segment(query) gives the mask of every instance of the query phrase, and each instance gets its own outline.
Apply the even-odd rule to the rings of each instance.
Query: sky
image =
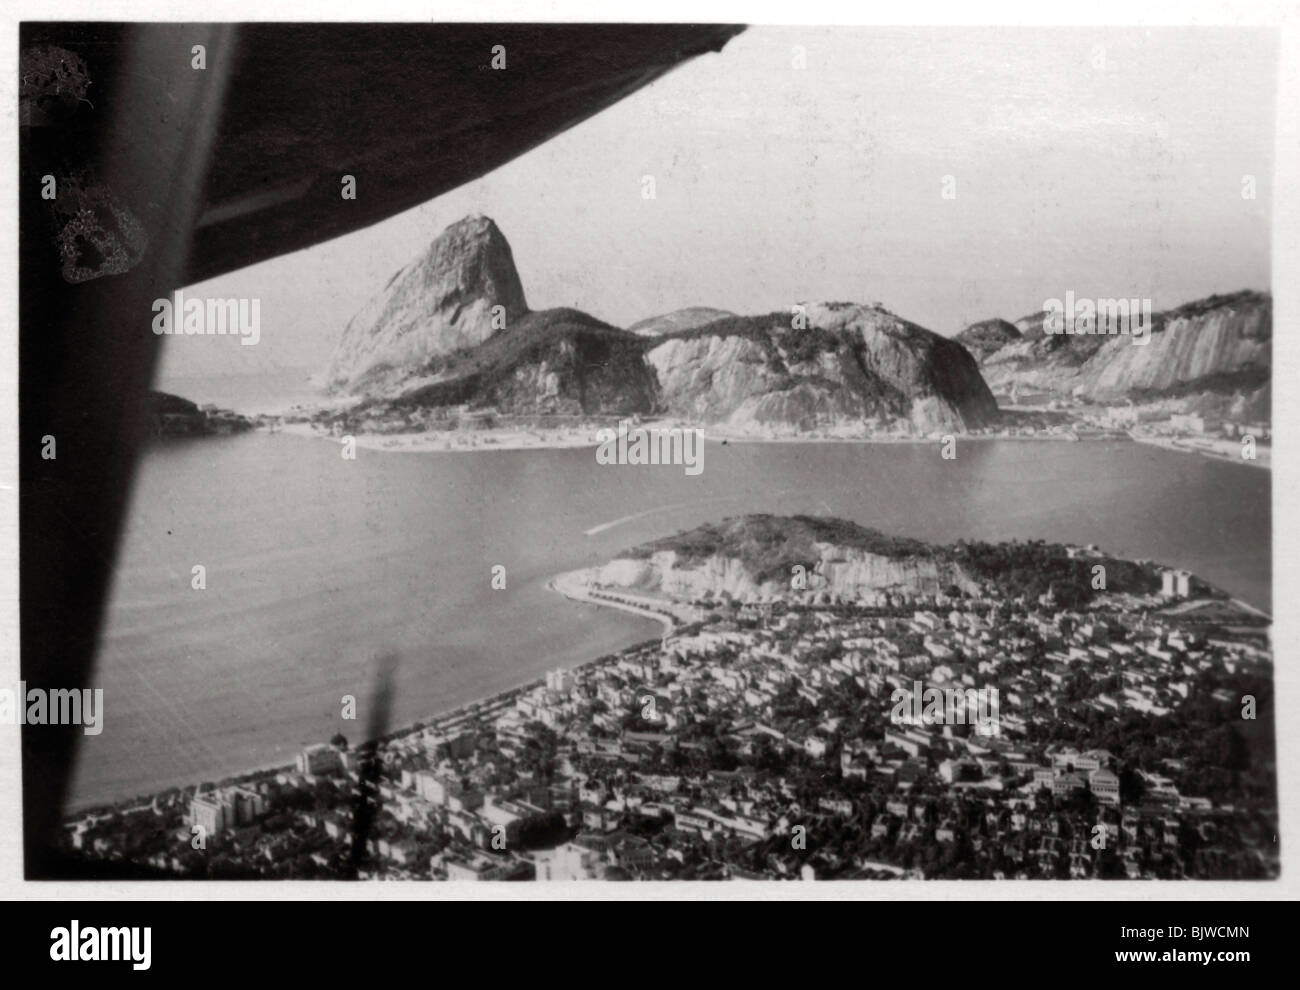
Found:
[[[377,225],[186,289],[191,295],[260,298],[262,330],[258,346],[241,346],[236,337],[164,337],[162,377],[323,369],[348,319],[449,224],[472,212],[492,216],[510,243],[531,309],[572,306],[618,326],[687,306],[710,306],[750,315],[785,309],[800,301],[878,302],[904,318],[947,336],[990,316],[1014,319],[1037,311],[1048,298],[1140,297],[1163,309],[1218,292],[1270,288],[1270,237],[1277,46],[1271,31],[1212,28],[1093,29],[997,28],[752,27],[719,52],[695,59],[596,116],[483,177]],[[1245,176],[1254,176],[1255,199],[1242,197]],[[643,197],[645,175],[654,178],[654,199]]]

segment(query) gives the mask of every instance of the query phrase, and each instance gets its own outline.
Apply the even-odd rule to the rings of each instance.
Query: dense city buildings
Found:
[[[254,774],[199,793],[175,790],[144,804],[85,812],[68,822],[67,841],[88,858],[141,863],[162,875],[403,878],[467,880],[925,878],[1248,878],[1277,876],[1270,651],[1268,618],[1223,597],[1188,598],[1198,585],[1186,572],[1168,572],[1151,594],[1102,593],[1071,609],[1054,604],[1053,597],[875,595],[870,605],[809,593],[786,601],[734,602],[726,596],[676,604],[702,620],[670,629],[662,638],[570,670],[550,670],[542,681],[350,751],[342,738],[305,748],[292,767]],[[920,689],[939,700],[916,711],[896,700]],[[977,713],[976,696],[996,702]]]

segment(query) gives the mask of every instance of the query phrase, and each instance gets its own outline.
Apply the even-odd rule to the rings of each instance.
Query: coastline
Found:
[[[644,605],[630,600],[638,596],[622,589],[618,598],[592,594],[589,577],[600,568],[590,567],[560,573],[545,582],[545,588],[572,601],[608,608],[660,622],[662,629],[659,639],[642,639],[622,649],[570,664],[566,669],[576,671],[599,665],[663,640],[694,619],[675,615],[649,607],[660,602],[656,599],[644,599]],[[512,704],[518,697],[545,684],[544,676],[531,676],[521,683],[477,698],[392,729],[374,739],[357,740],[353,748],[369,745],[382,746],[416,733],[448,733],[460,729],[464,724],[496,713]],[[186,785],[174,785],[160,789],[110,800],[72,801],[61,812],[64,824],[87,816],[111,813],[121,815],[146,810],[166,795],[176,794],[183,801]],[[211,776],[212,782],[219,787],[247,785],[267,776],[284,773],[297,774],[295,761],[278,760]],[[1263,618],[1272,621],[1270,613],[1231,596],[1230,601]]]
[[[624,601],[597,596],[591,593],[588,582],[584,578],[593,572],[593,568],[560,573],[546,583],[546,588],[574,601],[610,608],[659,621],[663,627],[662,635],[666,637],[674,633],[678,627],[678,620],[666,613]]]
[[[1130,438],[1137,443],[1141,443],[1180,453],[1199,454],[1211,459],[1258,469],[1271,471],[1271,446],[1258,449],[1256,460],[1248,460],[1239,455],[1239,444],[1232,441],[1219,441],[1226,449],[1219,449],[1200,443],[1171,438],[1130,434]],[[1237,452],[1229,454],[1229,450]]]
[[[600,442],[595,432],[606,427],[540,430],[425,431],[402,433],[357,433],[351,435],[358,449],[400,453],[469,453],[499,451],[596,448]],[[1152,436],[1106,436],[1084,439],[1071,432],[1038,434],[999,433],[953,433],[961,442],[1130,442],[1146,444],[1179,453],[1198,454],[1208,458],[1264,470],[1271,470],[1271,451],[1265,446],[1254,462],[1194,441]],[[718,444],[832,444],[925,445],[939,442],[938,437],[898,435],[847,436],[759,434],[722,430],[712,427],[687,427],[668,421],[649,421],[637,425],[644,429],[706,429],[705,440]],[[271,427],[263,425],[256,428],[259,432],[284,434],[339,443],[342,438],[313,423],[300,422]]]
[[[592,592],[592,577],[601,568],[588,567],[559,573],[545,582],[545,588],[572,601],[607,608],[658,621],[662,628],[659,638],[642,639],[621,649],[569,664],[566,669],[577,671],[607,663],[629,653],[660,642],[682,627],[698,619],[694,614],[670,614],[665,608],[688,608],[672,600],[643,597],[621,588],[617,597]],[[396,727],[373,739],[356,740],[352,748],[387,745],[414,734],[439,734],[457,731],[467,723],[491,716],[514,703],[518,697],[545,684],[546,677],[529,676],[521,682]],[[65,826],[78,819],[105,814],[123,815],[146,810],[163,798],[184,801],[187,786],[173,785],[112,800],[71,801],[60,813]],[[247,785],[267,776],[298,773],[295,762],[281,759],[210,776],[213,783],[220,787]],[[1230,601],[1271,622],[1271,614],[1229,595]]]
[[[352,745],[357,748],[366,744],[384,745],[418,732],[446,732],[457,728],[464,722],[490,714],[514,702],[517,697],[546,683],[544,675],[530,677],[521,683],[472,700],[394,728],[373,740],[358,740]],[[190,788],[184,785],[173,785],[159,790],[145,792],[108,800],[70,801],[60,814],[65,823],[92,813],[112,812],[118,814],[149,808],[152,801],[174,792],[183,793]],[[245,784],[264,776],[282,773],[297,773],[295,762],[279,759],[254,767],[246,767],[222,774],[211,774],[212,782],[220,786],[235,786]],[[622,649],[571,664],[565,669],[578,670],[608,662],[626,653],[640,649],[659,640],[653,638],[640,640]],[[573,598],[591,604],[604,605],[635,613],[634,609],[622,608],[610,602]],[[665,615],[637,613],[643,617],[656,618],[668,626],[672,623]],[[557,590],[551,580],[546,583],[547,590]]]
[[[576,429],[543,431],[528,430],[426,431],[403,433],[351,433],[357,448],[390,452],[456,452],[467,453],[499,450],[592,448],[600,443],[590,431]],[[339,443],[342,438],[315,424],[300,422],[273,427],[257,427],[262,432],[284,434]]]
[[[488,714],[513,702],[515,698],[545,683],[545,675],[530,677],[517,685],[480,697],[392,729],[374,740],[357,740],[355,746],[370,742],[382,745],[417,732],[442,732],[455,728],[462,722]],[[558,574],[546,582],[545,588],[573,601],[610,608],[660,622],[663,629],[660,639],[673,633],[678,627],[678,621],[666,614],[625,602],[596,597],[588,592],[584,577],[593,569],[582,569]],[[127,813],[133,810],[148,808],[153,800],[174,792],[184,793],[187,788],[182,784],[110,800],[71,801],[62,812],[64,822],[95,812]],[[294,761],[277,760],[252,767],[244,767],[227,773],[211,775],[213,782],[221,786],[244,784],[266,775],[297,772]],[[607,662],[629,651],[638,650],[656,639],[644,639],[620,650],[571,664],[567,669],[577,670]]]
[[[609,427],[592,426],[572,429],[534,429],[459,431],[424,431],[400,433],[350,433],[357,448],[393,452],[450,452],[467,453],[507,450],[593,448],[601,444],[596,432]],[[756,434],[709,427],[690,426],[666,420],[640,422],[637,427],[645,430],[700,429],[705,431],[704,440],[724,444],[933,444],[941,441],[938,436],[885,434],[863,436],[799,434]],[[955,433],[955,438],[965,441],[1079,442],[1073,434]],[[339,442],[343,438],[314,423],[296,422],[273,427],[259,426],[257,431]]]

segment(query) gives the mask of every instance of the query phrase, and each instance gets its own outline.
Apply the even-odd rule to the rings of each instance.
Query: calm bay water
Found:
[[[299,747],[364,724],[379,656],[395,654],[394,728],[532,679],[551,667],[584,661],[658,634],[658,623],[567,601],[543,588],[555,572],[602,562],[625,548],[702,523],[748,512],[827,514],[926,540],[1038,538],[1099,546],[1112,553],[1184,566],[1251,603],[1270,609],[1270,472],[1130,443],[964,442],[955,461],[941,461],[937,445],[707,444],[703,474],[689,478],[680,467],[598,466],[591,449],[444,453],[359,452],[346,462],[333,442],[261,433],[164,444],[147,452],[138,474],[93,685],[105,688],[105,730],[83,740],[71,795],[75,805],[209,780],[253,766],[289,761]],[[350,693],[359,701],[359,721],[339,723],[340,698]],[[191,566],[205,565],[207,590],[191,590]],[[491,590],[491,568],[506,567],[507,590]]]

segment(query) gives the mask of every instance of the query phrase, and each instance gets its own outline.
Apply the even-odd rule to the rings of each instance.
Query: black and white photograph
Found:
[[[610,20],[486,20],[464,7],[423,20],[226,20],[25,18],[15,26],[15,388],[13,629],[0,713],[22,765],[4,799],[22,825],[17,882],[81,881],[78,898],[122,882],[183,883],[183,898],[221,882],[315,881],[323,892],[380,880],[460,892],[539,885],[558,898],[616,882],[688,897],[777,897],[831,882],[841,897],[889,898],[954,880],[957,899],[1028,884],[1032,897],[1177,897],[1184,884],[1217,881],[1215,897],[1282,896],[1288,711],[1275,676],[1274,593],[1274,291],[1278,226],[1280,129],[1295,136],[1284,106],[1284,33],[1276,23],[978,24],[783,24],[780,11],[730,21],[609,12]],[[88,959],[75,922],[52,940],[51,959]]]

